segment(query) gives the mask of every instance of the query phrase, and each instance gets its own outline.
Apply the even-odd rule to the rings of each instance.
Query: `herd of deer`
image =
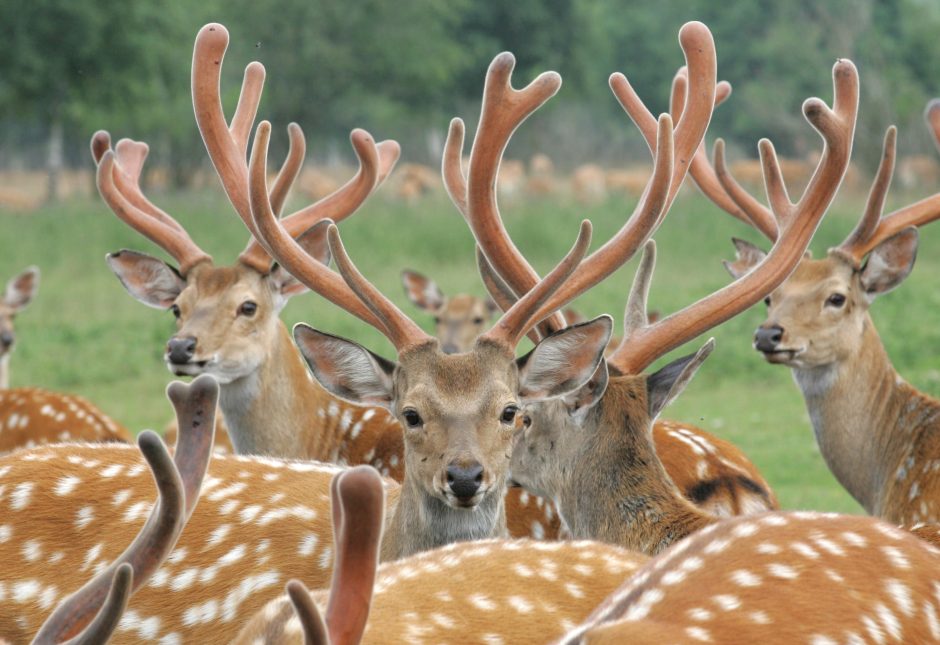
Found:
[[[714,108],[730,94],[730,85],[717,81],[714,42],[705,25],[688,22],[678,36],[687,63],[674,78],[670,114],[652,115],[622,74],[611,76],[611,90],[650,145],[654,169],[636,208],[619,231],[590,255],[591,225],[585,220],[569,253],[541,278],[510,239],[497,207],[496,182],[502,154],[514,130],[560,89],[560,76],[546,72],[520,91],[512,87],[513,56],[500,53],[487,71],[480,119],[465,168],[463,121],[451,121],[443,161],[443,184],[477,241],[477,265],[492,300],[444,295],[433,282],[414,272],[402,273],[408,298],[435,317],[438,339],[426,333],[358,272],[335,224],[353,213],[392,171],[400,148],[357,129],[350,135],[360,170],[337,192],[288,216],[279,217],[305,156],[301,128],[289,125],[291,148],[272,186],[268,185],[269,122],[254,125],[265,73],[258,62],[247,66],[235,115],[227,122],[220,100],[220,75],[229,34],[220,24],[205,25],[196,38],[191,88],[197,123],[222,186],[253,239],[232,266],[216,266],[174,219],[146,198],[138,185],[148,146],[98,131],[91,142],[100,195],[119,218],[164,249],[178,266],[128,249],[108,255],[108,263],[132,297],[178,318],[164,357],[171,372],[197,378],[167,388],[177,414],[173,457],[157,435],[146,431],[137,438],[80,399],[32,389],[0,389],[0,532],[0,642],[315,643],[399,642],[564,643],[940,643],[940,523],[940,403],[906,384],[892,367],[867,311],[875,297],[897,286],[913,268],[920,226],[940,217],[940,193],[882,217],[895,159],[895,129],[886,132],[882,161],[861,220],[843,244],[816,261],[805,252],[849,165],[858,105],[858,75],[852,62],[840,60],[833,66],[834,102],[807,99],[802,112],[824,141],[818,165],[799,201],[791,202],[771,142],[759,143],[769,207],[747,194],[728,172],[720,139],[710,164],[702,142]],[[805,397],[820,450],[837,478],[874,518],[780,511],[772,489],[739,449],[695,427],[657,419],[714,349],[713,341],[647,376],[643,371],[657,359],[762,300],[769,306],[754,345],[769,362],[790,366]],[[663,222],[688,173],[710,200],[772,240],[770,253],[738,239],[731,284],[672,314],[652,321],[646,303],[657,250],[651,237]],[[302,323],[289,332],[277,316],[289,298],[310,288],[386,335],[397,351],[397,361]],[[643,253],[626,306],[622,339],[612,343],[610,316],[570,324],[562,309],[639,253]],[[0,384],[6,386],[7,352],[13,344],[12,318],[35,294],[39,273],[32,268],[10,282],[0,306]],[[940,145],[940,103],[927,116]],[[536,347],[519,359],[515,347],[528,334]]]

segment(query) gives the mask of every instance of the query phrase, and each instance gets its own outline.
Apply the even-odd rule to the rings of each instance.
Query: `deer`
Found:
[[[755,330],[754,347],[768,363],[790,367],[795,381],[803,395],[820,452],[836,479],[868,513],[897,524],[935,523],[940,519],[940,477],[934,464],[940,464],[940,445],[933,436],[940,430],[940,402],[907,383],[893,367],[868,311],[876,297],[897,287],[912,271],[918,245],[918,228],[940,217],[940,193],[882,215],[896,159],[896,129],[892,125],[885,134],[881,160],[860,220],[845,240],[820,259],[804,258],[789,279],[767,296],[767,319]],[[703,192],[718,205],[746,221],[772,241],[778,234],[765,206],[741,187],[727,170],[722,141],[715,144],[713,167],[709,165],[703,149],[698,152],[698,166],[692,173]],[[735,239],[736,260],[724,264],[733,277],[741,275],[763,259],[763,250],[747,241]],[[940,143],[940,107],[935,103],[926,111],[936,139]]]
[[[667,404],[679,395],[715,346],[711,339],[696,353],[675,360],[648,376],[641,372],[661,356],[756,303],[780,285],[800,261],[811,238],[836,193],[850,157],[858,103],[858,77],[853,63],[840,59],[833,68],[834,101],[831,109],[820,99],[808,99],[802,108],[805,117],[821,136],[825,145],[813,178],[796,204],[791,202],[777,168],[772,143],[762,139],[760,149],[774,217],[780,232],[772,250],[757,266],[731,284],[652,324],[647,322],[647,296],[655,262],[655,242],[647,241],[625,311],[623,341],[599,368],[587,385],[570,396],[526,407],[523,421],[514,438],[510,472],[514,481],[534,493],[552,499],[573,538],[598,539],[655,556],[687,536],[719,521],[719,517],[689,503],[667,474],[652,441],[651,424]],[[652,128],[652,116],[633,93],[621,91],[622,103],[634,119]]]
[[[371,467],[360,466],[336,475],[331,491],[337,562],[330,588],[311,594],[301,580],[288,581],[285,593],[257,612],[233,641],[233,645],[262,642],[272,645],[312,643],[334,644],[455,641],[464,642],[544,643],[562,636],[586,618],[603,599],[646,562],[648,557],[600,542],[572,541],[548,543],[531,540],[487,540],[453,544],[394,562],[378,564],[384,497],[381,479]]]
[[[218,386],[212,377],[203,374],[190,385],[175,381],[168,386],[167,395],[175,409],[182,436],[179,449],[172,458],[167,447],[156,433],[145,429],[138,437],[138,447],[149,468],[158,492],[157,502],[153,505],[147,520],[133,541],[110,565],[104,566],[81,588],[62,600],[43,623],[32,642],[36,644],[69,643],[106,643],[115,631],[133,593],[146,583],[172,551],[195,508],[212,450],[214,417],[218,395]],[[46,605],[54,600],[57,590],[53,585],[43,592],[41,604]],[[22,602],[23,591],[14,587],[13,600]]]
[[[10,359],[16,340],[14,321],[17,315],[30,304],[35,297],[39,287],[40,271],[37,266],[30,266],[9,280],[0,299],[0,453],[6,453],[20,447],[64,441],[112,441],[129,442],[132,436],[125,428],[83,397],[34,387],[9,388]]]
[[[837,643],[930,643],[940,641],[940,601],[936,592],[940,585],[940,551],[907,533],[871,517],[807,512],[789,512],[728,519],[704,529],[649,561],[603,602],[586,621],[554,643],[561,645],[612,643],[766,643],[772,645],[802,642],[817,645]]]
[[[778,505],[772,490],[756,468],[738,448],[691,425],[659,419],[654,425],[653,434],[656,447],[669,475],[692,502],[712,513],[728,515],[777,509]],[[704,135],[713,106],[719,104],[728,84],[716,82],[716,56],[714,42],[708,29],[701,23],[692,22],[684,25],[678,37],[687,62],[684,74],[692,83],[687,116],[674,111],[673,121],[680,124],[676,129],[677,145],[682,141],[666,205],[667,209],[681,185],[690,158]],[[484,282],[496,302],[504,308],[513,303],[517,295],[531,288],[534,273],[509,239],[494,207],[492,230],[499,233],[479,241],[486,257],[491,253],[513,258],[514,275],[493,276],[484,257]],[[657,150],[657,120],[646,110],[639,111],[642,104],[632,91],[625,76],[616,73],[611,79],[611,89],[644,135],[652,152]],[[452,124],[444,176],[459,178],[461,168],[458,141],[462,136],[462,124]],[[565,321],[554,320],[542,323],[542,333],[551,333],[564,325]],[[451,198],[459,205],[464,188],[456,180],[452,183]],[[594,263],[612,253],[613,242],[590,258]],[[685,106],[686,97],[673,96],[675,105]],[[642,242],[633,241],[631,249],[636,250]]]

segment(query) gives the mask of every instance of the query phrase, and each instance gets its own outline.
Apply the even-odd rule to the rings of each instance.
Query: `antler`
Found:
[[[383,522],[385,495],[381,478],[371,466],[357,466],[334,477],[331,486],[332,510],[336,554],[325,622],[321,617],[305,586],[297,580],[290,581],[287,586],[288,594],[300,619],[308,643],[333,643],[337,645],[359,642],[366,627],[378,562]]]
[[[211,23],[204,26],[197,35],[193,56],[192,77],[192,93],[196,120],[211,159],[230,201],[254,238],[239,257],[239,261],[265,274],[271,269],[271,259],[258,240],[258,234],[251,213],[247,151],[248,139],[257,111],[265,76],[264,66],[254,61],[246,67],[238,103],[230,126],[226,121],[220,98],[220,81],[223,58],[229,42],[229,34],[223,25]],[[328,218],[339,221],[352,214],[391,171],[399,155],[399,145],[392,141],[375,144],[368,138],[368,149],[353,142],[361,166],[353,179],[329,196],[286,217],[284,226],[295,238],[320,220]],[[273,212],[279,214],[303,162],[305,143],[300,127],[293,123],[288,126],[291,143],[290,150],[270,193],[265,195]]]
[[[156,433],[146,430],[138,436],[138,445],[153,474],[159,497],[147,521],[131,545],[107,568],[60,604],[41,627],[35,638],[34,643],[57,643],[72,637],[71,642],[104,642],[116,626],[129,596],[149,579],[173,548],[195,506],[211,453],[214,429],[214,418],[218,396],[218,385],[212,376],[202,375],[188,385],[177,382],[168,386],[167,393],[177,411],[180,439],[174,458],[170,457],[167,447]],[[76,634],[90,622],[86,632]]]
[[[650,237],[662,221],[684,178],[689,159],[702,140],[715,103],[716,83],[716,56],[711,34],[702,23],[691,22],[680,30],[680,43],[686,56],[691,83],[684,110],[675,126],[669,114],[654,118],[622,74],[612,74],[610,81],[612,91],[647,140],[653,156],[654,171],[634,212],[617,234],[585,260],[577,272],[535,314],[535,321],[545,318],[604,279],[633,256],[646,239]],[[475,188],[471,185],[467,207],[471,226],[491,265],[517,294],[526,293],[537,279],[537,274],[523,270],[524,259],[509,239],[495,208],[474,210],[472,198]],[[459,149],[463,132],[462,123],[452,123],[445,154],[445,182],[455,186],[450,193],[460,192]],[[471,158],[472,169],[478,140],[496,138],[484,126],[484,109]],[[540,326],[543,333],[566,326],[560,314]],[[493,74],[498,60],[493,63],[486,83],[489,89],[492,76],[508,87],[508,70],[500,75]],[[499,107],[488,88],[484,98],[484,106]],[[462,201],[453,198],[459,209]]]
[[[940,218],[940,192],[882,217],[883,208],[892,177],[896,155],[896,128],[892,125],[887,131],[884,140],[882,158],[861,219],[849,237],[836,248],[859,262],[881,242],[909,227],[919,227]],[[928,116],[934,103],[928,106]],[[940,113],[940,104],[935,110]],[[940,115],[936,118],[940,123]]]
[[[96,181],[99,193],[112,210],[119,218],[169,253],[179,264],[180,273],[184,276],[197,264],[212,259],[198,247],[178,222],[146,198],[140,189],[139,180],[149,149],[146,143],[125,139],[118,141],[115,150],[111,150],[111,138],[107,131],[99,130],[91,138],[91,153],[97,165]]]
[[[650,325],[635,325],[638,316],[627,316],[632,325],[627,328],[623,342],[607,360],[622,373],[638,373],[660,356],[749,307],[783,282],[800,260],[821,219],[836,193],[850,158],[858,101],[858,76],[854,65],[849,60],[840,60],[833,66],[834,100],[832,110],[819,99],[808,99],[803,106],[804,116],[824,139],[825,147],[818,166],[800,200],[795,205],[789,200],[772,145],[768,140],[761,140],[759,148],[769,200],[780,234],[771,251],[758,266],[729,285],[670,316]],[[642,270],[638,277],[640,285],[634,287],[634,310],[648,287],[643,285],[651,276],[651,264]]]

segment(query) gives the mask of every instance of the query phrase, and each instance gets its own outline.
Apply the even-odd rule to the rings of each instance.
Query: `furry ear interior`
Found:
[[[916,258],[919,237],[918,230],[914,227],[908,227],[877,245],[871,252],[860,275],[861,284],[869,301],[874,300],[878,296],[895,288],[909,275],[913,268]]]
[[[295,341],[318,382],[328,391],[341,398],[357,404],[381,406],[391,410],[393,395],[393,375],[396,364],[377,355],[354,342],[316,330],[301,323],[295,326],[293,332]]]
[[[434,281],[420,273],[406,269],[402,271],[401,276],[406,295],[413,304],[422,309],[429,312],[436,312],[444,305],[445,297],[442,291]]]
[[[603,315],[593,320],[563,329],[545,338],[527,355],[516,360],[520,375],[520,398],[524,401],[535,401],[567,394],[584,386],[596,372],[611,334],[612,320],[609,316]]]
[[[307,254],[322,264],[329,265],[331,257],[327,239],[327,230],[332,222],[328,220],[321,220],[297,237],[296,241]],[[275,262],[272,266],[269,276],[273,283],[278,294],[282,299],[281,308],[290,297],[306,291],[307,287]]]
[[[4,297],[5,304],[17,312],[26,307],[33,299],[38,291],[40,275],[39,267],[34,266],[30,266],[20,274],[10,279],[6,286]]]
[[[713,350],[715,345],[714,339],[709,339],[696,353],[678,359],[665,366],[655,373],[647,377],[647,395],[649,416],[651,420],[655,420],[664,408],[676,398],[685,388],[694,376],[700,366]]]
[[[607,388],[609,380],[609,370],[605,360],[601,360],[595,372],[586,384],[561,398],[569,413],[576,423],[581,424],[589,411],[601,400]]]
[[[106,260],[111,268],[127,291],[137,300],[148,306],[164,310],[171,306],[186,286],[186,281],[177,270],[161,260],[145,254],[127,250],[106,255]]]
[[[746,274],[761,262],[767,254],[760,248],[744,240],[737,238],[731,238],[736,250],[736,258],[733,262],[723,261],[723,264],[727,271],[736,279]]]

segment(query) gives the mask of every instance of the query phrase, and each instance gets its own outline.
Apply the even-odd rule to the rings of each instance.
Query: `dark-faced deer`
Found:
[[[9,280],[0,301],[0,454],[17,448],[64,441],[131,441],[131,436],[123,426],[109,417],[87,400],[79,396],[30,387],[9,388],[10,358],[16,340],[14,319],[34,298],[38,290],[40,275],[39,269],[33,265]]]
[[[680,393],[713,347],[710,341],[696,354],[680,359],[649,376],[640,373],[657,358],[754,304],[783,282],[799,261],[835,193],[849,161],[857,108],[858,88],[856,68],[848,61],[839,61],[832,70],[836,97],[831,111],[819,98],[805,101],[804,114],[826,143],[814,178],[796,205],[788,200],[782,180],[776,173],[774,150],[767,140],[761,142],[762,157],[780,234],[770,254],[753,270],[730,285],[653,324],[647,324],[646,299],[655,259],[655,246],[648,242],[626,309],[623,342],[583,389],[559,400],[540,403],[525,411],[530,419],[516,435],[511,468],[513,479],[536,493],[553,499],[574,537],[604,540],[654,555],[719,518],[688,503],[667,475],[651,442],[651,423],[668,403]],[[638,100],[624,101],[631,113],[647,113]]]
[[[382,488],[380,478],[369,467],[359,467],[337,476],[331,489],[337,562],[330,589],[310,594],[298,579],[287,584],[288,594],[274,600],[254,615],[233,643],[244,645],[260,642],[273,645],[384,643],[439,642],[539,644],[558,638],[588,616],[594,607],[647,560],[645,556],[596,541],[570,541],[549,543],[526,540],[488,540],[455,544],[376,567],[382,524]]]
[[[641,645],[719,643],[739,643],[831,645],[837,643],[940,643],[940,552],[912,536],[872,518],[796,512],[730,519],[705,529],[653,559],[596,609],[588,620],[556,643],[567,645],[628,643]]]
[[[938,522],[940,514],[940,402],[906,383],[893,367],[868,312],[876,297],[898,286],[913,268],[918,242],[917,228],[940,217],[940,193],[881,217],[895,162],[896,131],[892,126],[886,134],[881,162],[860,222],[846,240],[821,259],[804,258],[789,279],[767,296],[768,318],[755,332],[754,347],[771,363],[789,366],[804,397],[820,450],[833,475],[868,512],[895,523]],[[714,170],[709,167],[702,151],[695,177],[707,196],[730,212],[744,213],[759,231],[773,241],[779,235],[764,205],[744,191],[725,167],[723,145],[716,141]],[[736,240],[737,260],[725,265],[733,276],[741,276],[762,260],[764,252],[748,242]],[[940,105],[927,111],[929,123],[940,122]],[[933,131],[940,142],[940,128]]]

